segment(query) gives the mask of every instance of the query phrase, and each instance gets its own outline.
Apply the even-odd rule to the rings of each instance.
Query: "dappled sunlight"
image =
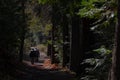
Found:
[[[33,64],[32,65],[30,61],[23,61],[23,63],[29,66],[34,67],[38,69],[54,69],[52,70],[56,69],[60,69],[61,67],[60,68],[59,64],[51,64],[51,60],[49,59],[45,59],[43,63],[37,63],[37,62]]]
[[[51,60],[50,59],[46,59],[43,64],[43,67],[46,69],[59,69],[60,68],[59,64],[51,64]]]

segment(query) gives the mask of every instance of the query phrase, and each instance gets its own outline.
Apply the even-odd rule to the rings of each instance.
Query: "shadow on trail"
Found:
[[[39,69],[34,66],[29,66],[24,64],[24,68],[22,68],[17,71],[19,74],[16,75],[17,79],[18,80],[73,80],[74,76],[74,75],[64,71],[65,72],[58,70],[60,69],[44,69],[40,68],[42,69],[39,68]]]
[[[61,68],[57,67],[58,68],[55,68],[56,66],[52,64],[51,63],[50,59],[43,53],[42,55],[41,53],[41,59],[40,57],[39,62],[35,62],[33,66],[29,60],[28,54],[27,56],[26,54],[27,59],[23,61],[22,66],[19,66],[17,70],[16,71],[15,75],[14,75],[17,79],[18,80],[73,80],[75,75],[70,73],[69,71],[62,71]]]

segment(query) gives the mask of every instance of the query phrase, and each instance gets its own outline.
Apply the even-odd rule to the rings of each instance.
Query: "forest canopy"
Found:
[[[12,0],[8,2],[7,0],[1,0],[0,3],[0,63],[1,65],[0,70],[4,71],[0,73],[1,77],[3,72],[5,72],[7,72],[4,74],[8,74],[15,70],[16,66],[18,68],[17,64],[18,65],[22,65],[22,64],[24,60],[24,56],[27,55],[30,50],[31,47],[38,47],[42,48],[41,51],[45,52],[46,55],[50,57],[51,63],[54,64],[55,62],[55,54],[59,55],[60,59],[60,64],[62,68],[66,68],[70,70],[71,72],[75,72],[77,80],[120,80],[119,73],[120,73],[120,69],[119,63],[120,61],[118,56],[120,51],[119,47],[120,45],[119,38],[120,28],[119,30],[120,21],[119,16],[120,12],[119,0],[68,0],[70,1],[62,0]],[[9,72],[9,68],[10,64],[12,69]]]

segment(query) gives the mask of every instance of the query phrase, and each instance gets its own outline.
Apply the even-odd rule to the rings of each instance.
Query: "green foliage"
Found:
[[[116,9],[116,5],[115,2],[111,1],[113,0],[106,1],[108,0],[98,0],[100,1],[96,0],[83,0],[81,3],[81,8],[78,13],[78,15],[82,16],[80,17],[86,17],[94,19],[92,18],[97,19],[99,19],[100,17],[100,19],[106,16],[107,18],[114,17],[114,13]]]
[[[78,13],[78,15],[80,15],[82,17],[97,18],[98,18],[102,15],[99,13],[105,9],[101,8],[105,1],[106,0],[98,0],[100,1],[96,0],[82,0],[81,4],[81,8]],[[99,5],[99,6],[98,7],[98,5]]]
[[[105,80],[107,79],[107,75],[110,63],[111,62],[110,55],[113,42],[114,27],[116,23],[116,7],[115,3],[111,0],[80,0],[82,1],[75,0],[71,1],[73,0],[68,1],[62,0],[52,0],[54,1],[48,0],[39,0],[40,5],[41,4],[50,3],[50,4],[53,8],[54,17],[52,19],[56,20],[55,21],[55,23],[54,23],[56,27],[55,36],[57,36],[61,35],[62,27],[63,24],[65,24],[61,22],[62,20],[63,15],[67,16],[70,22],[69,21],[69,25],[71,25],[72,17],[73,19],[75,15],[80,15],[81,18],[86,18],[91,20],[91,22],[90,26],[91,30],[95,32],[95,33],[100,35],[102,37],[99,40],[99,42],[95,44],[97,44],[103,45],[107,46],[107,48],[103,47],[98,48],[100,49],[95,49],[93,52],[95,56],[95,57],[90,58],[85,60],[83,63],[85,64],[89,64],[91,66],[86,68],[86,75],[79,80]],[[62,39],[62,37],[55,37],[54,46],[56,51],[61,51],[62,53],[62,45],[60,44],[63,44]],[[47,31],[49,31],[49,27],[46,27],[46,34],[48,34]],[[51,44],[51,42],[49,39],[48,43]],[[55,6],[55,10],[54,8]],[[85,25],[84,27],[86,27]],[[91,46],[93,46],[92,44]]]
[[[102,56],[106,55],[111,53],[111,50],[107,50],[104,45],[102,46],[98,49],[92,50],[95,52],[101,55]]]
[[[50,3],[48,4],[53,4],[57,2],[59,0],[38,0],[39,3],[44,5],[45,4]]]
[[[83,18],[87,18],[92,20],[93,21],[90,25],[90,29],[101,36],[101,39],[98,39],[102,41],[98,43],[103,44],[112,48],[111,46],[113,45],[114,34],[115,30],[114,28],[116,24],[116,3],[112,0],[98,0],[100,1],[96,0],[83,0],[81,3],[81,8],[79,10],[78,15],[80,15],[82,19]],[[105,41],[107,42],[104,42]]]
[[[42,52],[47,53],[47,45],[43,44],[38,44],[36,47]]]
[[[52,29],[52,25],[50,24],[46,24],[46,25],[43,32],[44,32],[47,37]]]
[[[26,41],[25,45],[29,45],[28,44],[32,46],[34,45],[35,47],[36,44],[43,43],[39,41],[41,41],[41,38],[48,36],[49,32],[51,28],[51,23],[48,21],[50,21],[49,18],[49,14],[48,16],[49,13],[46,9],[50,7],[45,5],[46,4],[42,5],[37,2],[39,1],[37,0],[33,2],[29,2],[26,8],[26,16],[27,14],[29,19],[27,21],[29,31],[27,33],[28,36],[26,38],[27,42],[28,40],[31,41],[27,43]],[[44,0],[41,0],[41,2],[44,2]],[[44,10],[41,9],[44,8]],[[44,41],[45,43],[45,40]]]
[[[86,72],[86,74],[83,78],[82,76],[80,80],[106,80],[108,76],[108,73],[111,61],[110,54],[111,54],[111,50],[107,49],[103,46],[102,46],[99,48],[92,51],[97,55],[93,58],[91,58],[84,60],[83,64],[89,64],[89,67],[85,68]]]
[[[44,4],[48,2],[48,0],[38,0],[39,3]]]
[[[39,21],[39,17],[38,19],[35,15],[30,19],[28,25],[29,23],[29,28],[30,32],[37,33],[35,32],[40,32],[42,29],[42,25]]]
[[[95,18],[99,18],[100,16],[99,12],[100,12],[104,9],[100,9],[92,8],[88,10],[85,8],[79,10],[78,15],[81,15],[79,16],[84,17]]]
[[[51,40],[47,40],[47,44],[52,44],[52,41]]]
[[[79,14],[81,18],[87,18],[93,20],[94,22],[90,24],[91,28],[91,30],[95,32],[95,33],[100,35],[101,39],[100,37],[98,41],[96,44],[98,44],[102,46],[99,48],[92,51],[94,52],[92,52],[94,56],[94,57],[89,58],[84,61],[83,63],[86,64],[90,64],[85,69],[86,72],[84,76],[79,79],[82,80],[106,80],[108,78],[109,68],[110,70],[111,58],[111,52],[113,51],[111,51],[113,47],[114,36],[115,28],[114,30],[116,23],[116,6],[115,2],[114,2],[111,0],[107,1],[109,0],[99,0],[101,1],[93,0],[88,0],[88,2],[85,0],[81,3],[81,5],[82,3],[81,8],[78,13],[78,16]],[[107,46],[105,47],[101,45],[103,45]]]

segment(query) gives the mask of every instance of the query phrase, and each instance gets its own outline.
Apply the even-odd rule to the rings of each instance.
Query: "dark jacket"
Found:
[[[32,57],[36,57],[36,51],[31,51],[29,56]]]

